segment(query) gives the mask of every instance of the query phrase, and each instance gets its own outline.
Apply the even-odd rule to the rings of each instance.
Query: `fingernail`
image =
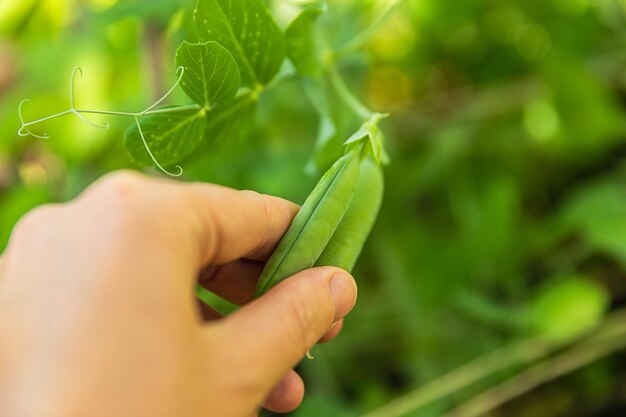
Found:
[[[343,273],[339,273],[332,277],[329,284],[330,293],[334,303],[335,309],[335,321],[338,321],[348,315],[355,305],[357,296],[357,287],[355,281],[350,275]]]

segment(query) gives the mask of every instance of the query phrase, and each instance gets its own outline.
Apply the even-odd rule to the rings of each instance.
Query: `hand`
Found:
[[[176,183],[120,172],[106,177],[74,201],[64,205],[46,206],[30,213],[17,225],[0,265],[0,415],[10,417],[202,417],[249,417],[260,404],[275,412],[286,412],[298,407],[303,395],[303,382],[292,369],[318,340],[332,338],[339,330],[342,318],[353,308],[357,294],[354,280],[344,271],[332,267],[307,270],[283,282],[261,298],[251,302],[256,281],[264,264],[298,210],[297,206],[277,198],[210,185]],[[206,288],[244,307],[230,316],[207,322],[202,319],[193,291],[199,277]],[[204,308],[204,317],[217,318],[216,313]]]

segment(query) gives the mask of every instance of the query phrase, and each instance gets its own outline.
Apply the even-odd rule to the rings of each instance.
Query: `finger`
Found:
[[[5,264],[4,257],[0,257],[0,285],[2,284],[4,280],[5,268]]]
[[[207,335],[214,344],[216,339],[225,344],[223,352],[229,352],[228,357],[222,358],[236,374],[240,373],[256,379],[249,384],[260,389],[257,396],[266,393],[291,369],[301,360],[305,353],[327,333],[334,322],[340,320],[350,312],[356,301],[357,288],[353,278],[346,272],[337,268],[323,267],[304,271],[279,284],[263,296],[223,320],[216,326],[207,330]],[[229,347],[234,345],[246,347],[235,352]],[[220,337],[214,337],[213,331],[221,332]],[[255,369],[254,375],[250,375],[249,369]]]
[[[318,343],[326,343],[331,341],[337,337],[341,331],[343,327],[343,320],[341,320],[336,323],[335,323],[330,331],[320,339]]]
[[[261,274],[265,264],[260,262],[242,259],[225,265],[211,266],[204,269],[200,274],[199,281],[199,285],[206,289],[235,304],[239,305],[243,305],[253,300],[254,294],[258,279]]]
[[[293,411],[299,407],[304,397],[304,383],[299,375],[291,369],[284,378],[276,385],[263,404],[263,407],[268,410],[275,413],[288,413]]]
[[[147,230],[167,243],[169,249],[179,257],[189,256],[181,261],[191,264],[198,270],[209,264],[223,264],[242,258],[265,261],[286,231],[298,210],[298,206],[285,200],[249,191],[241,191],[210,184],[184,184],[170,180],[150,178],[132,173],[122,172],[109,175],[91,187],[76,200],[82,204],[86,201],[101,211],[95,214],[104,218],[111,217],[112,213],[132,221],[135,226]]]
[[[204,288],[235,304],[241,306],[251,302],[254,298],[254,293],[258,279],[264,267],[264,263],[260,262],[245,260],[239,260],[229,264],[220,266],[211,266],[204,269],[200,276],[199,284]],[[326,343],[331,341],[339,335],[343,327],[344,321],[340,320],[334,324],[329,332],[320,339],[319,343]],[[208,312],[203,310],[203,315],[206,321],[222,318],[223,316],[202,303],[202,309],[211,309]]]
[[[201,251],[200,266],[210,264],[223,264],[242,258],[263,261],[267,259],[285,233],[299,209],[297,205],[282,199],[249,191],[239,191],[213,185],[193,184],[186,187],[190,203],[188,207],[198,221],[190,224],[190,232]]]

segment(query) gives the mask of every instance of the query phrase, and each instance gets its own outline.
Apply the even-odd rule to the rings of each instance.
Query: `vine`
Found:
[[[178,67],[176,72],[178,78],[174,85],[157,101],[146,109],[140,112],[127,112],[87,109],[78,109],[75,104],[75,84],[77,75],[83,77],[83,72],[81,68],[75,67],[72,72],[70,83],[70,91],[69,95],[70,103],[70,109],[48,116],[29,122],[24,122],[23,111],[23,106],[27,103],[32,103],[31,99],[26,99],[21,102],[18,107],[18,114],[21,125],[17,133],[20,137],[26,137],[31,136],[40,139],[49,139],[49,134],[43,134],[41,135],[33,133],[30,127],[55,119],[69,115],[73,115],[86,124],[97,129],[106,130],[110,129],[110,124],[106,122],[99,124],[93,122],[87,119],[84,115],[91,114],[115,116],[132,118],[136,124],[146,150],[148,154],[154,163],[160,170],[166,174],[177,178],[183,174],[183,170],[181,166],[177,166],[178,173],[171,173],[163,167],[154,156],[146,140],[140,123],[140,119],[148,115],[163,114],[201,108],[195,105],[175,107],[170,109],[155,109],[159,106],[172,94],[179,85],[184,75],[185,71],[184,67]]]
[[[299,75],[305,84],[310,81],[326,79],[347,110],[352,112],[362,125],[346,144],[369,136],[377,161],[385,160],[383,136],[377,126],[387,115],[371,111],[348,87],[338,68],[338,60],[363,48],[372,37],[379,32],[406,1],[400,0],[395,3],[375,21],[343,46],[335,50],[320,39],[318,17],[329,11],[325,3],[313,2],[301,4],[302,12],[284,32],[278,27],[266,6],[261,0],[231,1],[227,8],[214,0],[198,0],[193,16],[201,43],[195,44],[184,42],[176,53],[177,80],[164,96],[141,112],[128,112],[77,108],[75,97],[75,86],[78,77],[82,77],[84,71],[74,67],[70,81],[70,109],[32,121],[25,121],[24,106],[33,102],[27,98],[18,105],[20,127],[17,134],[22,137],[30,136],[40,139],[48,139],[50,135],[34,133],[32,127],[57,118],[72,115],[93,128],[104,130],[111,128],[109,123],[93,123],[86,115],[101,115],[131,118],[133,123],[124,136],[126,147],[132,159],[140,164],[154,166],[166,175],[177,177],[183,176],[182,160],[191,155],[202,141],[217,141],[232,130],[245,128],[244,118],[255,111],[259,96],[271,90],[283,81]],[[178,86],[196,103],[188,105],[161,107]],[[329,109],[316,105],[323,120],[321,130],[329,126],[338,135]],[[296,70],[277,77],[286,59],[291,61]],[[317,171],[324,169],[324,165],[339,155],[326,155],[316,167]],[[326,152],[321,145],[334,138],[326,137],[321,132],[317,152]],[[225,34],[214,31],[215,27],[228,28]],[[247,18],[252,12],[255,17],[254,23]],[[258,50],[266,50],[267,54],[259,54]],[[225,130],[224,124],[233,128]]]

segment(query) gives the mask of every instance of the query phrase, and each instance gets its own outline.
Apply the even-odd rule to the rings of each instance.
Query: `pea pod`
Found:
[[[360,158],[363,151],[363,146],[357,146],[336,162],[322,178],[308,198],[269,260],[260,278],[255,295],[260,296],[274,286],[285,279],[303,270],[313,267],[332,237],[349,207],[358,182],[360,170]]]
[[[361,162],[359,182],[351,203],[338,228],[314,266],[334,266],[342,268],[348,271],[352,271],[375,222],[382,202],[384,190],[384,181],[382,170],[370,157]]]

